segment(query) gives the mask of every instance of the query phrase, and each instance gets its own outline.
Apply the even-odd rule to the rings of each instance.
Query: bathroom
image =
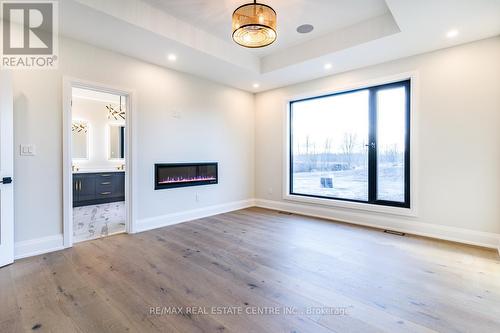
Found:
[[[125,175],[127,171],[126,162],[126,138],[127,96],[83,88],[73,88],[71,109],[72,119],[71,135],[72,139],[72,165],[73,239],[75,243],[109,236],[126,232],[126,206]]]

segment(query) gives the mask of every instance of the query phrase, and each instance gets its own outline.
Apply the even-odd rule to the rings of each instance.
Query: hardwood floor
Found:
[[[500,332],[500,261],[495,251],[412,236],[402,237],[383,233],[377,230],[253,208],[133,235],[123,235],[77,244],[74,248],[41,256],[20,260],[11,266],[0,269],[0,332],[282,332]],[[182,313],[166,314],[170,307],[181,307]],[[307,310],[337,311],[333,314],[308,313]],[[243,313],[211,314],[217,310]],[[267,311],[263,316],[250,312]]]

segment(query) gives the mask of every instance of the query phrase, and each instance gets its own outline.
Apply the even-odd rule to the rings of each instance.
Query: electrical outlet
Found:
[[[268,189],[268,194],[271,195],[273,194],[273,188],[271,187],[269,188]]]

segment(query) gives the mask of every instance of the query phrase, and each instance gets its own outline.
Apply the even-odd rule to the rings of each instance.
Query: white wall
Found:
[[[152,65],[124,56],[72,40],[62,39],[60,43],[60,65],[58,70],[34,71],[15,71],[13,77],[14,82],[15,144],[18,150],[21,143],[36,145],[37,153],[32,157],[21,157],[17,149],[15,160],[15,212],[16,218],[15,237],[17,242],[62,234],[62,83],[64,75],[84,80],[99,82],[122,89],[132,89],[136,92],[137,117],[136,130],[138,170],[136,174],[138,182],[137,213],[138,219],[142,219],[252,198],[254,193],[254,95],[175,71]],[[220,185],[159,191],[153,191],[153,166],[155,162],[184,162],[189,161],[219,161]],[[195,200],[195,193],[199,193],[199,202]],[[172,117],[178,113],[180,117]]]
[[[419,117],[418,216],[413,218],[358,212],[346,209],[326,209],[333,216],[350,216],[376,224],[380,221],[402,221],[409,225],[430,224],[436,226],[447,226],[500,234],[500,60],[500,38],[494,38],[454,48],[358,70],[259,94],[255,97],[248,93],[178,72],[148,64],[141,61],[71,40],[61,40],[60,69],[55,71],[17,71],[13,74],[15,101],[15,211],[16,219],[15,236],[17,242],[41,238],[54,236],[62,234],[62,81],[64,75],[136,91],[137,119],[135,136],[137,143],[138,220],[143,220],[256,197],[282,204],[282,179],[283,119],[286,99],[291,96],[329,90],[410,71],[419,72]],[[153,163],[174,161],[220,161],[220,185],[160,191],[153,191]],[[32,157],[19,157],[19,144],[36,144],[37,154]]]
[[[89,125],[88,134],[88,159],[74,159],[73,164],[81,169],[108,169],[112,170],[125,163],[123,159],[109,159],[110,136],[109,129],[109,125],[125,126],[125,121],[121,120],[109,119],[106,107],[109,103],[102,101],[73,97],[72,112],[73,120],[77,120],[86,121]]]
[[[418,216],[413,218],[367,213],[346,209],[332,208],[322,213],[334,217],[340,217],[369,224],[409,222],[413,225],[423,224],[442,225],[493,233],[500,233],[500,39],[498,37],[461,46],[358,70],[258,94],[256,100],[256,198],[283,204],[287,203],[282,199],[283,147],[283,128],[286,100],[294,96],[334,90],[355,84],[412,71],[418,71],[419,98],[417,102],[418,132],[418,156]],[[311,205],[303,205],[304,210],[310,209]]]

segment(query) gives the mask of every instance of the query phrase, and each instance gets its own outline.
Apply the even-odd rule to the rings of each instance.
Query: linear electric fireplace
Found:
[[[170,164],[155,164],[155,190],[184,187],[214,184],[218,184],[218,163],[172,163]]]

